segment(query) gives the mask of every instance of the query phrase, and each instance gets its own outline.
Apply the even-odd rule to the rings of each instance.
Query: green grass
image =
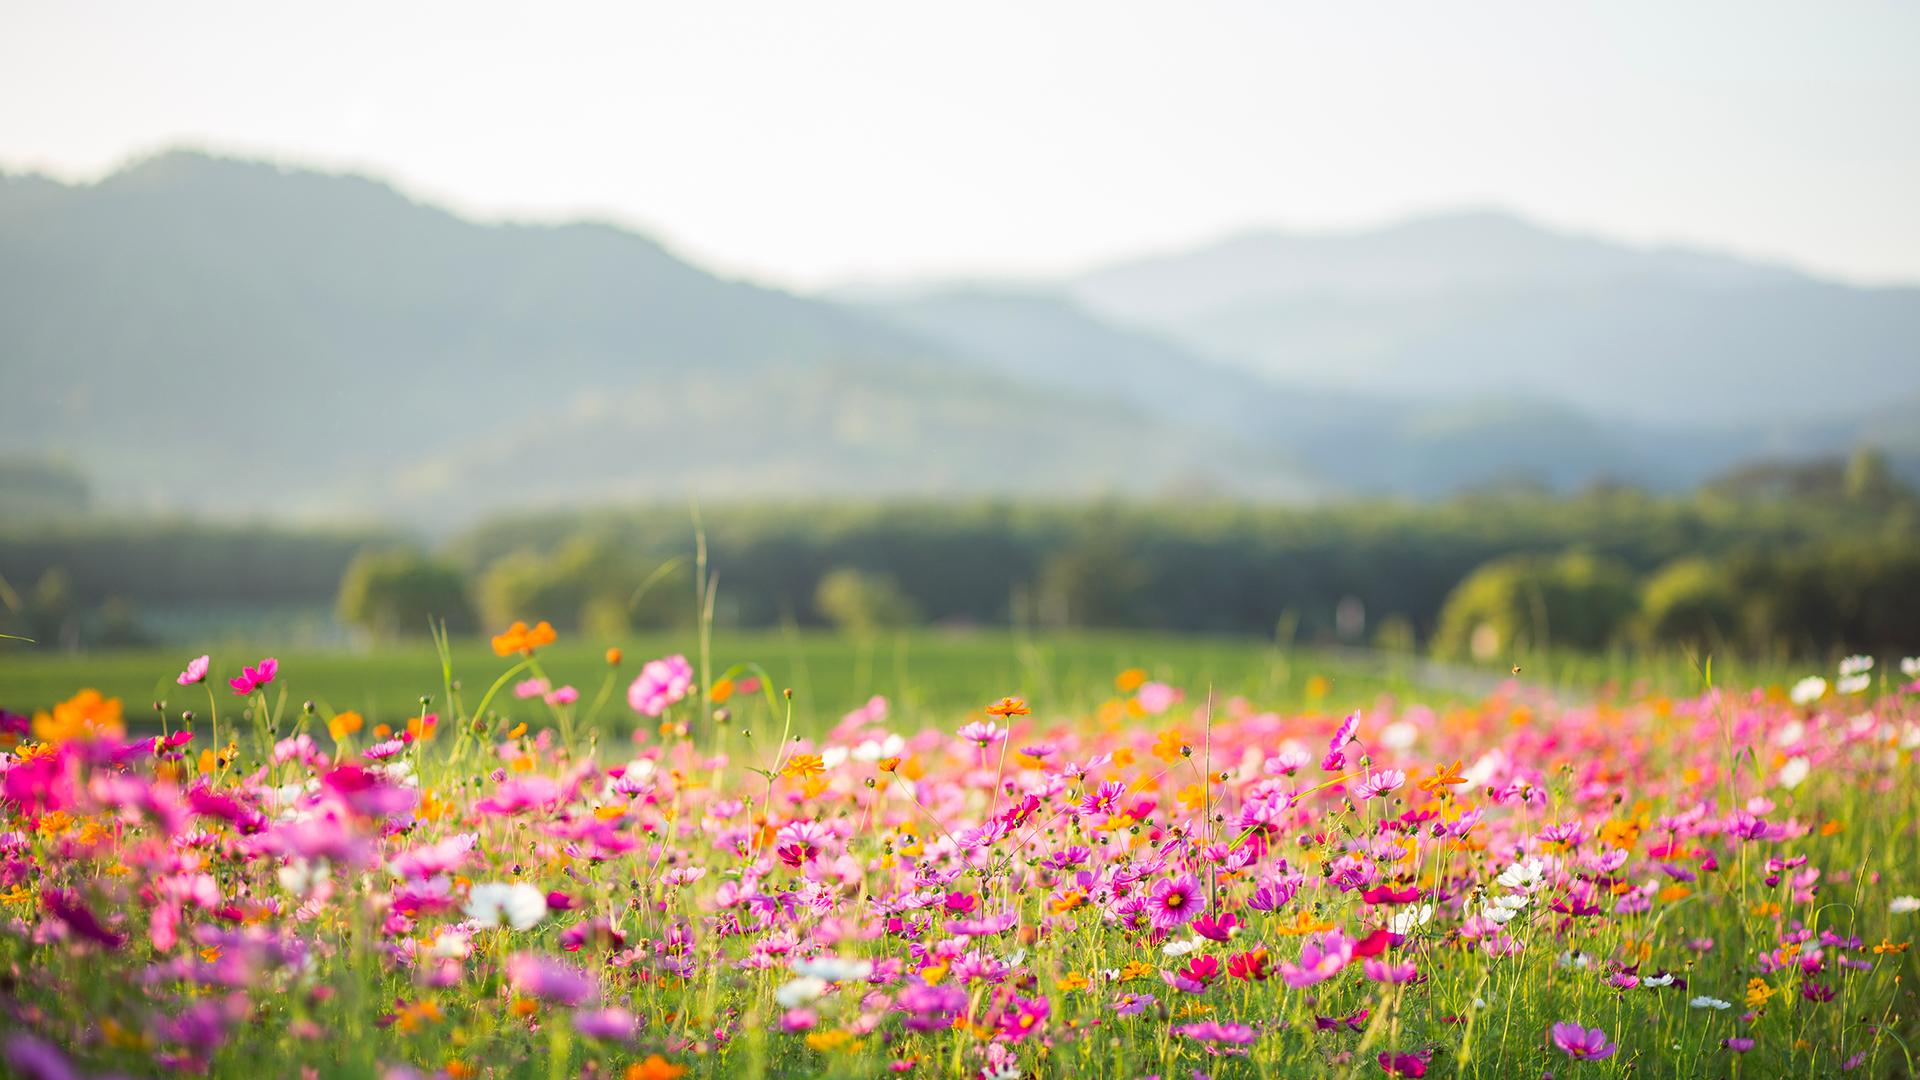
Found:
[[[713,673],[742,662],[757,662],[781,688],[794,688],[796,730],[820,731],[873,694],[886,695],[909,724],[944,723],[1003,694],[1026,698],[1044,714],[1086,713],[1113,695],[1113,678],[1136,666],[1198,698],[1245,696],[1262,709],[1340,711],[1373,705],[1382,694],[1437,705],[1476,701],[1509,672],[1504,669],[1433,668],[1414,658],[1389,654],[1284,650],[1257,638],[1167,633],[1083,632],[1037,638],[987,631],[959,634],[919,631],[862,639],[817,631],[734,631],[714,634]],[[0,653],[0,706],[23,713],[48,708],[84,687],[124,700],[131,725],[145,727],[155,700],[205,715],[206,689],[176,685],[175,676],[198,650],[106,650],[75,654],[18,649]],[[431,643],[382,644],[371,652],[262,652],[278,656],[289,708],[311,699],[325,711],[357,710],[371,723],[393,723],[418,712],[420,696],[443,697],[442,667]],[[1699,687],[1699,674],[1685,657],[1557,654],[1523,665],[1521,681],[1550,689],[1564,700],[1636,692],[1684,693]],[[569,636],[541,650],[542,664],[555,683],[580,689],[583,713],[608,676],[605,648],[616,644],[625,653],[604,716],[620,724],[630,721],[623,691],[646,659],[683,652],[698,666],[698,637],[687,631],[594,642]],[[482,639],[455,640],[452,671],[470,708],[508,666]],[[1716,680],[1727,686],[1785,683],[1805,671],[1715,661]],[[223,708],[231,699],[223,682],[261,655],[215,650],[211,684]],[[502,692],[493,699],[493,711],[537,723],[549,717],[543,705]],[[1328,680],[1324,695],[1312,695],[1316,675]]]

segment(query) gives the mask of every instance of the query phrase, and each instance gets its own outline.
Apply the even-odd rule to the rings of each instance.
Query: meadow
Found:
[[[1920,916],[1914,753],[1920,746],[1920,664],[1897,657],[1777,670],[1615,656],[1541,656],[1519,672],[1430,667],[1412,656],[1284,650],[1254,639],[1135,634],[838,636],[790,631],[663,635],[591,642],[522,623],[491,640],[382,645],[363,655],[13,654],[0,659],[8,752],[1,761],[5,1062],[26,1077],[181,1074],[326,1077],[786,1077],[1912,1076],[1912,938]]]

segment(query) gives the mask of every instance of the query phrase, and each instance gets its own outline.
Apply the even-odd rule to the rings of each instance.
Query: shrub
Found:
[[[444,620],[450,632],[472,631],[474,622],[463,576],[455,566],[436,561],[414,548],[365,551],[352,561],[342,579],[337,608],[341,622],[362,627],[378,638],[427,635],[430,620]]]

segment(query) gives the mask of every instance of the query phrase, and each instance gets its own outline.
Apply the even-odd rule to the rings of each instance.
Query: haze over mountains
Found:
[[[380,516],[440,530],[499,509],[684,496],[690,482],[706,497],[1220,495],[1299,500],[1363,491],[1426,495],[1522,476],[1565,487],[1602,476],[1661,486],[1686,485],[1740,457],[1834,451],[1871,437],[1906,463],[1920,463],[1920,289],[1857,289],[1707,254],[1635,251],[1557,235],[1497,214],[1435,219],[1348,238],[1256,234],[1187,255],[1133,263],[1050,285],[927,286],[877,299],[870,289],[809,298],[711,276],[636,234],[604,225],[480,225],[410,201],[375,182],[172,152],[83,187],[15,175],[0,187],[0,453],[65,455],[88,470],[106,504],[295,517]]]

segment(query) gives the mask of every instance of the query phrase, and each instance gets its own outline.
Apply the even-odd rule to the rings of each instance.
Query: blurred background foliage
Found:
[[[1340,644],[1494,664],[1531,652],[1677,649],[1764,658],[1825,657],[1842,651],[1920,651],[1920,499],[1870,450],[1846,460],[1744,466],[1682,497],[1602,486],[1568,498],[1530,490],[1478,491],[1439,502],[1368,501],[1301,509],[1217,502],[731,504],[704,508],[711,567],[720,576],[715,618],[720,627],[832,627],[861,636],[916,626],[1165,630],[1280,637],[1284,644]],[[598,637],[693,626],[693,530],[685,507],[644,507],[498,516],[431,548],[383,529],[317,531],[83,519],[0,529],[0,631],[66,650],[189,639],[180,605],[226,604],[233,611],[311,605],[335,623],[340,641],[425,636],[430,615],[462,635],[536,618]]]

